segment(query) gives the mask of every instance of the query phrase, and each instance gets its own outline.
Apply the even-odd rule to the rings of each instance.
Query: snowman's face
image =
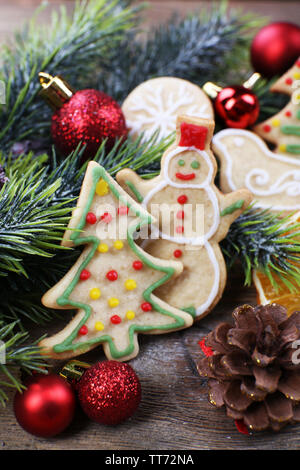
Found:
[[[181,152],[170,159],[168,167],[168,176],[170,180],[178,184],[189,185],[200,185],[207,182],[208,178],[211,173],[211,167],[210,162],[206,159],[198,152],[194,150],[187,150]]]

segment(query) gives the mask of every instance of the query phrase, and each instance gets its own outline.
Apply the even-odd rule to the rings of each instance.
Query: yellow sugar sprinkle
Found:
[[[286,145],[284,144],[280,144],[278,148],[280,152],[285,152],[286,150]]]
[[[89,293],[91,299],[96,300],[101,296],[101,292],[99,288],[92,288]]]
[[[118,250],[121,250],[124,246],[123,242],[120,240],[118,240],[114,242],[114,248]]]
[[[277,127],[280,126],[280,120],[277,118],[273,119],[271,122],[273,127]]]
[[[126,289],[128,290],[132,290],[136,288],[137,286],[136,281],[132,280],[133,279],[129,279],[127,280],[126,280],[124,284]]]
[[[119,304],[119,299],[115,298],[112,298],[108,299],[108,305],[112,308],[117,307]]]
[[[126,318],[129,320],[133,320],[135,317],[135,312],[131,310],[130,310],[126,312]]]
[[[100,253],[105,253],[107,252],[109,248],[107,244],[105,243],[101,243],[97,246],[99,247],[97,248]]]
[[[101,321],[97,321],[95,324],[95,330],[100,331],[102,331],[104,329],[104,325]]]
[[[104,179],[100,179],[96,186],[96,194],[100,196],[104,196],[105,195],[109,192],[109,188],[108,184]]]

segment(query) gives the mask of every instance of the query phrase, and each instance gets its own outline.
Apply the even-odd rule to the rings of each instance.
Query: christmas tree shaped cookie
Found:
[[[291,100],[281,111],[269,119],[255,126],[253,130],[265,140],[276,145],[276,152],[282,153],[291,156],[300,156],[300,57],[291,69],[284,74],[271,88],[271,91],[291,95]]]
[[[246,188],[250,190],[258,207],[270,209],[274,211],[291,211],[300,209],[300,159],[270,151],[264,141],[258,136],[252,132],[246,130],[234,129],[229,128],[221,131],[214,136],[213,141],[213,150],[220,160],[221,165],[220,174],[220,181],[221,189],[225,192],[234,191],[239,188]]]
[[[150,254],[171,260],[180,260],[184,266],[183,273],[165,286],[161,286],[158,290],[159,296],[172,305],[195,314],[197,318],[201,318],[210,311],[221,297],[226,281],[226,269],[219,243],[226,235],[231,224],[251,201],[251,195],[249,191],[242,189],[226,195],[222,194],[214,184],[217,167],[216,161],[210,149],[210,144],[214,127],[214,121],[194,117],[180,116],[177,118],[176,141],[163,155],[160,175],[151,180],[143,180],[135,173],[128,169],[121,170],[117,176],[118,182],[159,219],[159,234],[154,230],[154,239],[148,241],[144,246]]]
[[[134,241],[136,231],[141,230],[153,222],[153,218],[138,204],[128,196],[98,163],[89,162],[77,205],[61,244],[68,246],[87,245],[78,260],[65,276],[43,296],[42,302],[46,307],[65,309],[78,309],[77,314],[65,328],[54,336],[42,340],[40,344],[44,352],[52,357],[64,359],[84,353],[102,343],[106,356],[111,359],[128,360],[138,353],[137,333],[159,334],[188,327],[192,324],[193,320],[191,315],[169,305],[154,294],[158,288],[182,271],[182,266],[180,262],[158,259],[144,252]]]

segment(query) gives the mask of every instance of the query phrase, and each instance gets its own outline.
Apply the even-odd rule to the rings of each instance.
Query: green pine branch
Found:
[[[253,89],[259,99],[260,111],[258,122],[263,121],[276,114],[283,109],[290,99],[290,97],[284,94],[278,93],[273,93],[269,90],[279,77],[275,77],[270,80],[268,80],[261,78],[254,84]]]
[[[252,270],[257,269],[267,275],[273,285],[277,287],[276,277],[280,278],[291,292],[299,290],[300,282],[300,224],[291,220],[293,213],[285,217],[281,217],[267,210],[258,210],[254,206],[250,206],[247,210],[242,213],[231,226],[226,238],[221,243],[221,247],[226,259],[229,269],[238,260],[241,262],[245,276],[245,284],[250,286],[252,279]]]
[[[8,399],[6,389],[12,388],[20,392],[25,389],[25,388],[19,376],[19,369],[30,375],[34,371],[43,372],[43,367],[45,367],[45,359],[40,356],[39,348],[35,343],[28,345],[25,344],[29,337],[28,333],[18,331],[14,331],[18,322],[14,322],[6,324],[0,321],[0,399],[0,403],[3,407]]]
[[[242,15],[232,9],[228,11],[227,2],[223,2],[212,8],[209,14],[204,8],[198,14],[190,15],[180,21],[176,18],[150,32],[145,41],[137,39],[134,32],[128,32],[121,45],[122,55],[116,50],[114,56],[108,60],[100,76],[99,88],[110,94],[121,102],[133,88],[148,79],[159,76],[174,76],[189,80],[201,86],[209,80],[223,85],[233,82],[238,82],[240,77],[246,78],[250,71],[248,56],[249,48],[254,32],[264,24],[264,20],[251,15]]]
[[[54,255],[52,250],[57,250],[63,232],[68,222],[71,210],[79,193],[86,165],[80,166],[81,151],[78,149],[62,162],[58,162],[54,153],[51,160],[44,154],[34,158],[31,153],[20,156],[17,160],[1,157],[0,162],[6,169],[6,174],[9,179],[0,192],[0,276],[6,276],[14,272],[29,277],[25,266],[28,259],[30,264],[34,256],[46,258]],[[156,174],[162,154],[173,140],[172,136],[159,142],[155,133],[151,139],[145,143],[141,143],[141,138],[134,142],[129,140],[120,145],[118,141],[111,151],[107,153],[103,142],[95,159],[113,175],[120,169],[128,166],[148,177]]]
[[[53,172],[49,173],[48,169],[45,163],[48,159],[47,155],[42,155],[33,159],[33,155],[29,154],[16,160],[8,159],[5,166],[9,180],[2,188],[0,192],[0,276],[6,276],[10,272],[27,275],[22,262],[24,256],[31,256],[48,257],[52,255],[48,252],[57,247],[70,213],[70,199],[56,201],[55,194],[61,186],[61,178],[53,179]],[[51,210],[55,203],[55,211]]]
[[[0,78],[6,85],[6,105],[0,106],[0,150],[9,151],[14,143],[27,139],[37,139],[38,135],[48,133],[51,112],[38,95],[40,88],[37,74],[41,71],[46,71],[53,75],[62,75],[75,87],[80,87],[83,82],[92,85],[92,79],[95,75],[95,61],[107,60],[114,50],[119,49],[119,45],[126,31],[135,26],[137,9],[127,7],[127,2],[120,0],[92,0],[77,2],[73,14],[69,17],[64,6],[60,8],[59,13],[53,12],[49,27],[39,24],[38,14],[31,20],[22,32],[16,34],[13,46],[5,48],[1,58],[2,65],[0,73]]]

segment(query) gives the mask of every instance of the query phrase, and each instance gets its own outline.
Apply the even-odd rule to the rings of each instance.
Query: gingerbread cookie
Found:
[[[137,355],[138,351],[137,333],[160,334],[188,327],[193,323],[192,316],[162,301],[156,294],[160,286],[182,272],[182,264],[177,261],[167,261],[156,258],[144,252],[134,241],[135,232],[153,222],[153,218],[138,204],[129,197],[98,163],[89,162],[77,206],[61,243],[65,246],[87,245],[75,264],[63,278],[43,296],[42,303],[48,307],[62,309],[78,309],[77,314],[63,330],[51,337],[42,340],[40,344],[44,353],[54,358],[65,359],[84,353],[102,343],[106,356],[110,359],[127,360]]]
[[[249,131],[237,129],[227,129],[221,131],[214,136],[213,141],[213,150],[220,160],[221,165],[220,176],[220,183],[222,191],[227,192],[234,191],[240,188],[246,188],[252,192],[255,200],[258,207],[271,209],[274,211],[291,211],[300,209],[300,160],[281,154],[271,152],[261,138]]]
[[[255,126],[253,130],[265,140],[276,145],[276,152],[298,157],[300,156],[300,57],[291,69],[286,72],[271,88],[271,92],[277,92],[286,94],[291,96],[290,102],[278,113],[269,119]]]
[[[134,89],[125,100],[122,106],[122,110],[125,116],[127,125],[133,138],[137,138],[143,131],[145,134],[145,139],[151,137],[155,131],[159,129],[161,138],[166,137],[176,128],[176,117],[180,114],[185,114],[210,119],[214,118],[213,108],[210,100],[204,92],[197,86],[188,81],[173,77],[160,77],[144,82]]]
[[[160,297],[170,304],[195,314],[197,318],[201,318],[211,310],[221,297],[226,281],[226,269],[219,243],[226,235],[230,225],[251,202],[250,191],[242,189],[226,195],[222,194],[214,184],[217,167],[216,161],[210,149],[210,144],[214,127],[214,121],[185,116],[177,117],[176,141],[163,155],[160,175],[151,180],[143,180],[134,172],[128,169],[121,170],[117,175],[118,182],[159,219],[159,234],[154,233],[155,238],[148,241],[144,248],[152,255],[174,260],[179,259],[184,265],[183,273],[165,287],[161,286],[158,291]]]

